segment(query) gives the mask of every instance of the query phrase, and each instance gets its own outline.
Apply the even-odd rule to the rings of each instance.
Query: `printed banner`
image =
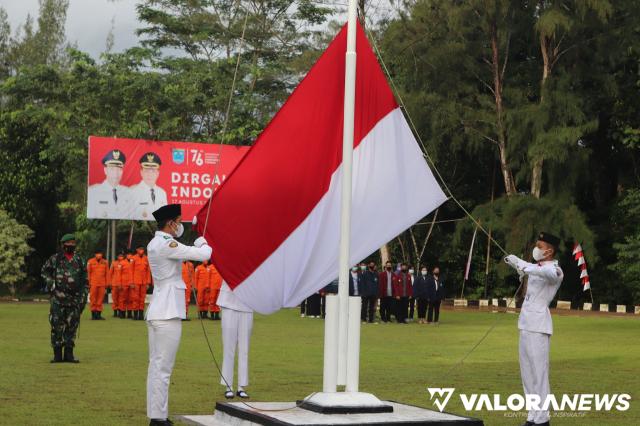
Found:
[[[153,220],[152,212],[165,204],[182,203],[182,220],[190,222],[200,209],[248,151],[249,147],[241,147],[226,145],[168,141],[156,141],[90,136],[89,141],[87,217],[91,219]]]

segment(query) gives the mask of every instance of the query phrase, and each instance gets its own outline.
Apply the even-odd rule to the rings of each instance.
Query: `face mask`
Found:
[[[412,274],[413,275],[415,271],[413,269],[409,269],[409,274]]]
[[[427,274],[427,270],[422,270],[421,273],[422,276],[426,276]]]
[[[534,247],[532,254],[533,257],[535,261],[539,261],[545,258],[545,250],[543,250],[537,247]]]
[[[357,272],[358,270],[358,268],[356,267],[352,267],[352,272]]]
[[[182,223],[178,223],[176,231],[176,235],[175,236],[176,238],[180,238],[183,235],[184,231],[184,227]]]
[[[362,271],[365,271],[366,270],[366,266],[364,265],[362,265],[361,268]]]
[[[73,245],[67,245],[63,246],[65,253],[72,254],[75,252],[75,248],[77,248]]]

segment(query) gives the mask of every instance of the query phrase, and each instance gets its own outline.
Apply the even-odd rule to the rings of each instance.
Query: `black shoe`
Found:
[[[64,351],[64,355],[63,362],[74,363],[79,363],[80,361],[76,359],[75,358],[73,352],[73,347],[65,347]]]
[[[144,319],[144,312],[143,310],[139,310],[138,313],[138,320],[140,320],[140,321]]]
[[[63,362],[62,347],[54,347],[53,350],[54,354],[54,358],[49,362],[53,363],[58,363]]]
[[[244,399],[248,399],[249,397],[249,395],[243,390],[239,390],[241,391],[237,391],[236,394],[237,396]]]
[[[97,311],[96,314],[96,319],[99,320],[104,320],[106,319],[101,316],[101,311]]]
[[[97,319],[96,314],[96,312],[95,311],[91,311],[91,318],[92,320],[96,320]]]
[[[172,426],[173,424],[173,422],[168,419],[151,419],[149,426]]]
[[[135,312],[131,310],[127,310],[127,315],[125,316],[129,319],[133,319],[133,312]]]
[[[205,311],[200,311],[200,318],[205,319],[209,318],[208,317],[207,312]]]
[[[224,395],[226,399],[232,399],[234,398],[234,394],[232,390],[227,390]]]
[[[122,310],[121,309],[118,313],[118,317],[121,319],[125,319],[126,313],[126,311]]]
[[[219,312],[215,312],[214,315],[215,315],[214,320],[220,320],[221,318],[220,319],[220,314]]]
[[[211,312],[210,315],[209,319],[212,320],[216,320],[215,315],[216,315],[215,312]]]
[[[531,426],[535,425],[535,423],[528,421],[527,421],[521,426]]]

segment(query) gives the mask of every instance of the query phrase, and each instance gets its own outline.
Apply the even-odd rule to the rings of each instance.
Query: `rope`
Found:
[[[221,134],[221,142],[218,149],[218,161],[214,166],[214,176],[217,176],[217,172],[220,164],[222,146],[224,143],[224,139],[226,135],[229,119],[233,97],[235,90],[241,57],[240,53],[244,44],[247,25],[249,15],[249,11],[245,8],[245,15],[242,32],[238,49],[239,53],[237,59],[230,91],[225,114],[225,118]],[[208,203],[204,226],[203,230],[206,230],[210,214],[211,204],[211,197]],[[215,178],[212,181],[212,198],[213,196],[213,189],[215,185]]]
[[[400,104],[410,125],[411,129],[422,148],[423,155],[430,164],[432,168],[435,172],[448,195],[473,222],[505,255],[509,254],[491,235],[480,223],[462,204],[454,195],[442,176],[435,163],[427,151],[426,146],[419,133],[409,113],[397,87],[391,75],[372,34],[371,31],[367,30],[368,35],[377,56],[381,63],[387,77],[391,84],[392,89]]]
[[[397,98],[415,136],[422,148],[424,157],[430,164],[449,196],[472,221],[487,237],[505,255],[510,255],[491,235],[480,223],[462,204],[454,195],[442,176],[435,163],[427,151],[426,146],[419,133],[407,109],[405,104],[384,60],[371,31],[366,30],[375,52],[383,68],[388,80],[391,84],[393,92]],[[445,377],[464,362],[484,341],[496,327],[503,315],[497,315],[496,319],[489,327],[481,338],[455,363],[440,376]],[[511,299],[514,302],[524,283],[523,277],[520,277],[520,283]],[[503,312],[497,311],[500,313],[507,313],[513,303],[508,303]]]

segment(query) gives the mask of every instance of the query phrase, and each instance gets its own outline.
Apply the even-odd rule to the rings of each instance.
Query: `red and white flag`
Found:
[[[590,289],[590,281],[587,269],[587,265],[584,256],[583,250],[580,244],[575,243],[573,253],[574,258],[577,262],[578,266],[580,269],[580,277],[583,287],[583,291]]]
[[[284,307],[292,307],[336,278],[338,274],[342,169],[343,111],[345,76],[346,25],[261,134],[253,146],[212,197],[207,229],[203,229],[207,215],[207,204],[199,211],[196,229],[210,242],[213,249],[213,262],[226,282],[240,300],[257,312],[269,313]],[[353,159],[351,237],[350,265],[367,256],[443,203],[446,198],[433,176],[392,92],[362,29],[358,25],[354,146]]]

